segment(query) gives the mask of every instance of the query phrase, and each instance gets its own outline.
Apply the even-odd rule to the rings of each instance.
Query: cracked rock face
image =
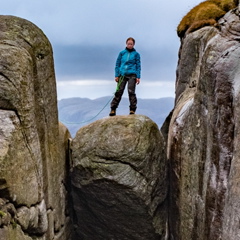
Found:
[[[13,206],[16,212],[9,214],[4,205],[0,207],[0,239],[6,240],[17,239],[58,239],[64,240],[70,238],[59,236],[66,226],[65,206],[66,202],[66,191],[64,185],[66,174],[66,152],[58,147],[66,145],[65,130],[59,131],[55,77],[51,44],[41,30],[29,21],[11,16],[0,16],[0,135],[0,199]],[[10,221],[4,220],[5,216],[10,217]]]
[[[164,140],[156,124],[146,117],[139,115],[132,116],[118,116],[97,121],[79,130],[72,144],[73,167],[71,176],[75,217],[75,239],[164,239],[166,234],[167,216],[166,202],[167,186],[166,179],[167,175]]]
[[[170,208],[170,227],[171,239],[200,239],[240,239],[239,217],[240,213],[240,198],[239,178],[240,174],[239,129],[240,107],[239,103],[240,93],[240,66],[239,62],[240,50],[240,22],[238,9],[234,9],[219,20],[219,29],[212,27],[206,27],[187,35],[183,40],[180,52],[176,90],[176,103],[169,128],[168,143],[168,157],[170,161],[171,195]]]

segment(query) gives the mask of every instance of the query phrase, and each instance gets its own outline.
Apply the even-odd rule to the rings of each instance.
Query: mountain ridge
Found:
[[[77,97],[71,98],[62,99],[58,101],[59,120],[67,126],[72,136],[74,136],[78,130],[82,127],[95,121],[108,116],[110,109],[111,96],[106,96],[94,99]],[[174,104],[174,98],[170,97],[163,97],[165,98],[153,99],[144,99],[138,98],[138,106],[136,114],[140,114],[145,115],[152,119],[160,128],[163,123],[165,119],[173,108]],[[117,115],[125,115],[129,114],[129,102],[127,97],[123,97],[121,101],[117,110]]]

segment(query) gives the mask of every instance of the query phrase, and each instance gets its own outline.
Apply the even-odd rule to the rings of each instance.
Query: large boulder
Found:
[[[76,236],[72,239],[132,239],[165,239],[167,232],[167,207],[166,203],[167,187],[167,166],[165,154],[165,146],[163,138],[157,126],[153,121],[146,117],[141,115],[135,115],[131,116],[119,116],[102,119],[80,129],[73,140],[72,147],[73,166],[71,175],[75,225]]]
[[[0,142],[0,199],[3,204],[0,208],[0,236],[5,240],[12,239],[11,236],[15,234],[16,239],[52,239],[62,232],[66,225],[66,192],[64,183],[66,178],[66,154],[60,150],[60,145],[65,146],[65,137],[59,134],[55,73],[54,72],[52,48],[50,43],[42,31],[29,21],[11,16],[0,16]],[[11,204],[13,210],[9,216],[7,206]],[[4,220],[6,216],[12,217],[10,221]],[[61,240],[69,239],[62,236]]]
[[[240,239],[239,217],[240,213],[240,189],[239,185],[240,167],[240,148],[239,144],[240,132],[239,126],[240,112],[240,64],[239,60],[240,52],[240,22],[238,9],[234,9],[225,15],[218,23],[218,29],[214,27],[205,27],[186,36],[182,41],[177,74],[176,91],[176,102],[169,127],[168,142],[168,156],[170,163],[171,188],[170,193],[170,227],[171,239],[193,240],[202,239]]]

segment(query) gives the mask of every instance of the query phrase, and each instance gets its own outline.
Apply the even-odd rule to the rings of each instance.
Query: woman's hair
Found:
[[[134,45],[135,43],[135,39],[131,37],[130,37],[126,40],[126,44],[129,40],[133,41]]]

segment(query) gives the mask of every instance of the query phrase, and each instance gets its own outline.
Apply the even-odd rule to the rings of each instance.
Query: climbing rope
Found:
[[[113,94],[113,95],[107,102],[103,107],[96,115],[91,118],[90,119],[78,122],[70,122],[63,120],[61,120],[62,123],[69,124],[75,124],[73,125],[85,123],[92,121],[94,119],[103,111],[113,98],[116,92],[118,92],[121,84],[124,78],[124,76],[120,76],[119,80],[117,84],[116,90]]]

